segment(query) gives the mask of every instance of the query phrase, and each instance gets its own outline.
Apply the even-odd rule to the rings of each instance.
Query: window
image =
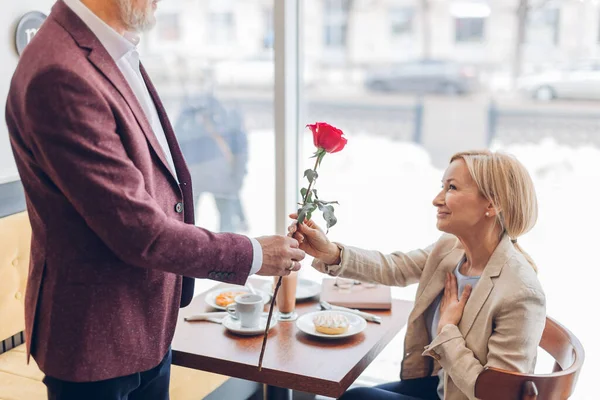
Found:
[[[158,39],[163,42],[172,42],[180,40],[181,38],[180,19],[178,14],[171,13],[173,14],[163,14],[157,17],[157,25],[156,27],[157,31]]]
[[[264,34],[262,42],[263,44],[263,48],[268,49],[273,49],[274,43],[274,31],[273,10],[270,8],[263,10],[263,16],[264,20],[263,24],[264,28]]]
[[[526,43],[529,44],[539,46],[556,46],[559,42],[559,35],[560,31],[559,27],[560,19],[560,10],[556,8],[542,8],[544,9],[534,10],[529,13],[525,38]]]
[[[409,36],[413,34],[413,30],[414,8],[403,7],[401,8],[393,8],[389,10],[390,25],[391,29],[391,34],[393,38],[399,38]]]
[[[209,16],[209,35],[213,44],[227,44],[233,41],[235,36],[235,21],[233,11],[219,11],[217,12],[211,12]]]
[[[472,17],[468,17],[464,18],[455,18],[455,41],[458,43],[482,42],[484,38],[485,20],[484,18]]]
[[[451,4],[450,11],[455,23],[455,43],[472,43],[483,42],[485,38],[485,34],[486,20],[491,16],[491,9],[487,2],[481,1],[472,1],[468,2],[455,2]]]
[[[323,17],[324,21],[324,43],[326,47],[333,48],[343,48],[346,46],[347,38],[347,25],[350,8],[350,0],[325,0],[324,5],[324,13]]]

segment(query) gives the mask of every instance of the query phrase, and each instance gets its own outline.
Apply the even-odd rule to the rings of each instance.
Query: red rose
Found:
[[[323,149],[328,153],[335,153],[341,151],[345,146],[347,142],[347,139],[343,137],[343,131],[328,124],[323,122],[316,122],[318,123],[306,125],[312,132],[315,147]]]

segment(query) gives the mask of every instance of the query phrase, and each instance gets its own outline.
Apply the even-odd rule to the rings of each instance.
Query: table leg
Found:
[[[292,400],[292,389],[282,388],[265,384],[263,387],[263,400]]]

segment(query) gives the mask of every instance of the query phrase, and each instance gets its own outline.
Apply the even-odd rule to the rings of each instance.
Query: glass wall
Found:
[[[273,2],[261,0],[215,0],[207,1],[172,0],[161,2],[157,12],[157,26],[143,40],[142,61],[159,90],[191,171],[196,202],[196,223],[213,231],[242,233],[255,236],[272,233],[274,224],[274,159],[273,95],[274,77],[273,46]]]
[[[339,222],[330,232],[331,239],[358,246],[386,251],[420,249],[439,238],[432,201],[440,186],[441,177],[451,155],[456,151],[488,147],[513,153],[527,166],[536,184],[540,207],[538,225],[519,241],[538,263],[539,277],[546,292],[548,314],[564,324],[582,340],[589,361],[600,356],[588,310],[599,275],[594,245],[600,220],[593,203],[600,193],[596,182],[600,177],[600,64],[595,59],[599,53],[599,2],[579,1],[521,2],[517,0],[485,1],[388,0],[376,1],[342,0],[308,0],[304,4],[303,26],[304,66],[312,74],[304,88],[305,122],[326,121],[346,131],[349,141],[345,151],[325,158],[320,171],[319,196],[340,201],[336,211]],[[364,384],[398,379],[403,339],[400,334],[360,378]],[[575,399],[595,399],[594,370],[588,365],[579,378]],[[537,372],[550,372],[553,364],[547,355],[540,354]],[[413,300],[416,287],[392,290],[397,297]],[[302,138],[303,154],[310,154],[313,145],[308,131]],[[318,280],[321,274],[305,269],[304,275]],[[519,3],[530,4],[526,12],[519,12]],[[302,161],[309,168],[309,159]]]

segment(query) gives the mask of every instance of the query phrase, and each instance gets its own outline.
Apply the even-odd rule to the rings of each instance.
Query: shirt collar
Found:
[[[130,52],[135,50],[140,40],[139,36],[131,32],[127,32],[123,35],[121,35],[103,21],[90,10],[79,0],[63,0],[66,5],[81,19],[96,36],[101,43],[105,48],[114,61],[118,61]]]

